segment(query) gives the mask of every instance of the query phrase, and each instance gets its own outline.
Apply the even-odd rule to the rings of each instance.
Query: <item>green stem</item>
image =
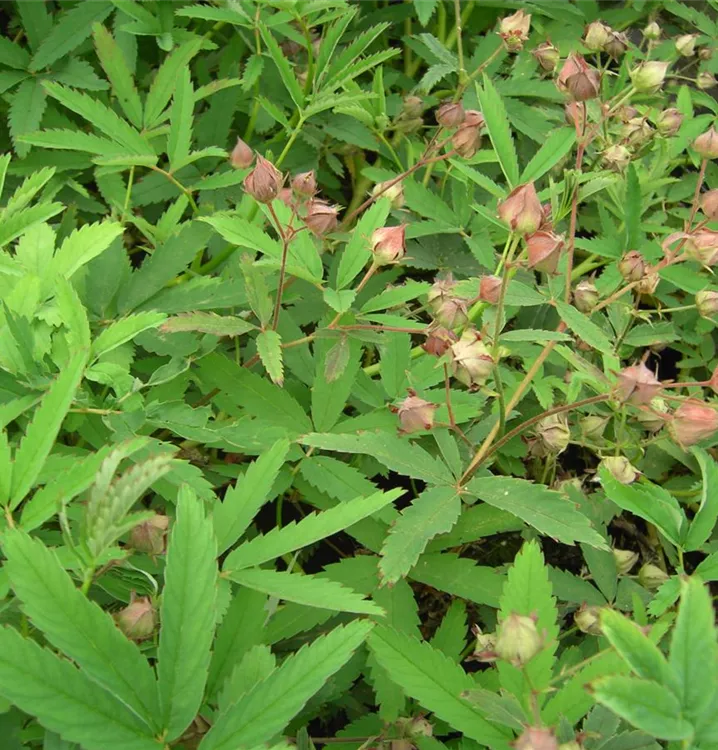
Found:
[[[123,208],[121,219],[121,223],[124,224],[129,207],[131,197],[131,193],[134,179],[135,170],[135,166],[133,164],[130,169],[127,186]]]

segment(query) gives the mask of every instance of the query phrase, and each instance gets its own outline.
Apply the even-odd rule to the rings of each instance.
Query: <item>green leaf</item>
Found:
[[[626,180],[624,210],[626,239],[625,240],[625,246],[629,248],[634,248],[639,245],[641,237],[641,222],[642,208],[641,189],[637,173],[634,164],[631,163],[626,174]]]
[[[9,243],[22,235],[29,229],[53,217],[66,208],[60,203],[49,203],[36,205],[27,208],[0,222],[0,247],[3,247]]]
[[[681,599],[670,648],[669,662],[678,680],[679,688],[678,695],[684,714],[690,719],[695,721],[711,704],[718,688],[718,675],[715,670],[718,659],[718,647],[712,598],[708,588],[696,576],[681,581]]]
[[[100,63],[111,84],[113,92],[121,108],[134,127],[138,129],[142,129],[142,105],[132,74],[128,68],[125,56],[110,32],[100,22],[93,25],[93,34],[96,52]]]
[[[215,610],[218,581],[217,559],[218,550],[211,520],[206,519],[202,503],[185,484],[179,492],[176,519],[169,538],[161,612],[161,626],[158,654],[158,679],[163,725],[167,731],[166,741],[176,740],[194,719],[201,705],[208,673],[210,654],[216,621]]]
[[[70,361],[50,387],[36,411],[15,454],[12,481],[11,508],[17,507],[37,481],[38,477],[47,457],[52,449],[64,419],[70,407],[81,382],[88,356],[88,352],[78,352]]]
[[[37,72],[48,67],[53,63],[81,45],[90,35],[94,23],[103,21],[113,9],[112,3],[99,1],[98,2],[80,3],[62,14],[61,18],[53,27],[49,34],[42,40],[31,61],[29,68],[31,72]]]
[[[284,56],[274,36],[264,24],[260,22],[259,29],[266,46],[267,51],[272,58],[276,66],[284,85],[297,107],[301,110],[305,102],[304,94],[287,60]]]
[[[19,138],[38,129],[47,105],[47,99],[45,90],[39,82],[34,79],[30,79],[22,82],[17,89],[12,99],[8,115],[8,126],[15,150],[20,157],[25,157],[30,149],[30,144]]]
[[[484,73],[483,80],[483,87],[476,86],[481,109],[485,119],[485,125],[502,170],[511,189],[517,185],[519,177],[518,161],[511,133],[508,117],[503,100],[489,77]]]
[[[163,333],[200,332],[222,337],[226,336],[235,337],[256,329],[256,327],[242,318],[234,316],[221,316],[214,313],[194,312],[167,318],[158,330]]]
[[[682,717],[680,705],[677,698],[664,686],[645,680],[622,676],[605,677],[593,684],[593,693],[596,700],[609,708],[621,717],[641,730],[660,739],[671,740],[683,740],[692,736],[693,730],[691,724]]]
[[[467,165],[462,161],[458,159],[450,159],[449,161],[453,168],[476,184],[485,191],[494,196],[501,199],[505,197],[506,191],[498,185],[490,178],[478,170],[471,166]]]
[[[28,52],[17,44],[4,36],[0,38],[0,61],[3,65],[25,71],[28,66],[30,58]]]
[[[494,608],[498,607],[501,593],[505,578],[493,568],[486,566],[477,566],[474,561],[451,553],[431,554],[424,553],[410,573],[410,578],[437,589],[479,604],[484,604]]]
[[[284,660],[281,666],[218,716],[210,730],[200,743],[199,750],[234,750],[239,747],[254,748],[273,738],[299,713],[310,697],[326,684],[328,679],[344,665],[363,642],[372,626],[369,621],[357,621],[337,628],[315,640]]]
[[[683,546],[686,551],[699,550],[710,537],[718,519],[718,464],[702,449],[695,446],[692,450],[700,466],[702,475],[702,488],[699,507],[690,524]]]
[[[504,746],[510,739],[507,733],[487,721],[479,709],[462,698],[462,694],[476,686],[473,680],[459,665],[429,644],[420,642],[411,636],[384,626],[377,626],[369,636],[368,643],[371,651],[380,665],[402,689],[408,695],[451,727],[483,745]]]
[[[96,359],[129,341],[144,331],[159,327],[166,318],[165,313],[147,312],[130,315],[114,322],[99,334],[93,343],[92,348],[92,357]]]
[[[275,330],[264,330],[258,335],[256,340],[257,352],[264,367],[273,382],[281,387],[284,382],[284,367],[282,351],[282,342],[281,337]]]
[[[86,152],[92,154],[102,155],[108,157],[112,155],[119,156],[125,155],[126,149],[110,140],[91,134],[69,129],[52,129],[17,137],[24,142],[45,148]]]
[[[391,585],[406,575],[415,564],[429,541],[438,534],[449,532],[459,517],[461,510],[461,499],[453,487],[434,487],[424,491],[413,500],[412,504],[403,510],[390,529],[381,550],[382,557],[379,564],[380,575],[383,583]]]
[[[561,301],[556,301],[556,308],[563,322],[581,339],[586,343],[601,352],[607,354],[612,354],[613,350],[613,345],[604,332],[584,314],[580,312],[573,306]]]
[[[436,194],[419,182],[406,178],[402,183],[407,206],[419,215],[453,226],[459,223],[451,208]]]
[[[87,224],[69,234],[57,250],[52,262],[54,272],[67,278],[71,277],[76,271],[106,250],[114,240],[122,234],[123,228],[121,224],[113,221],[104,221],[91,224]]]
[[[144,724],[125,705],[103,690],[68,661],[55,655],[31,640],[23,638],[12,627],[0,627],[0,694],[26,713],[37,717],[41,724],[69,741],[78,743],[88,750],[163,750],[163,743],[155,739]]]
[[[218,541],[218,550],[221,555],[241,537],[266,501],[289,452],[289,442],[281,439],[248,467],[244,475],[238,479],[234,487],[227,491],[222,502],[215,505],[213,516],[215,533]]]
[[[606,548],[605,542],[599,533],[592,528],[589,519],[575,508],[573,504],[559,493],[537,484],[517,478],[497,476],[474,478],[467,487],[468,491],[490,505],[507,511],[518,517],[544,534],[552,537],[565,544],[583,542],[601,549]]]
[[[194,104],[194,95],[189,68],[185,66],[180,73],[174,95],[170,119],[170,131],[168,139],[167,152],[170,164],[170,171],[176,171],[189,155],[192,135],[192,119]]]
[[[538,180],[558,163],[572,148],[576,140],[576,132],[574,127],[567,127],[552,131],[549,136],[525,168],[521,176],[521,182],[526,183]]]
[[[399,488],[386,493],[379,492],[344,503],[318,514],[312,513],[297,522],[292,522],[285,526],[276,528],[267,534],[258,536],[244,543],[229,554],[223,565],[223,573],[255,565],[259,565],[301,548],[317,542],[341,531],[380,510],[401,496],[405,492]]]
[[[387,197],[382,197],[362,215],[353,231],[350,239],[343,252],[339,263],[336,286],[340,290],[348,286],[356,278],[371,256],[370,243],[372,233],[378,228],[384,226],[391,207],[391,202]]]
[[[422,26],[426,27],[435,11],[438,1],[439,0],[413,0],[414,8],[418,19]]]
[[[55,554],[40,541],[16,530],[5,534],[4,549],[8,559],[5,565],[12,587],[22,604],[22,609],[36,627],[42,630],[47,640],[78,664],[89,677],[120,700],[147,724],[148,731],[159,732],[157,685],[150,666],[136,645],[125,637],[107,613],[81,593],[61,566]]]
[[[605,608],[601,614],[601,623],[603,634],[639,677],[672,687],[675,683],[675,677],[660,649],[644,634],[636,624],[630,621],[622,613]]]
[[[227,574],[229,578],[239,584],[279,599],[312,607],[340,612],[347,612],[380,616],[384,611],[374,603],[353,590],[335,581],[311,575],[303,575],[256,568],[231,571]]]
[[[238,701],[255,686],[269,677],[276,667],[276,658],[268,645],[258,644],[251,647],[245,654],[240,664],[237,665],[227,682],[218,700],[218,709],[221,713]]]
[[[318,341],[315,346],[315,375],[311,397],[311,415],[316,429],[324,431],[332,428],[341,417],[347,405],[361,363],[362,347],[360,342],[343,337],[336,342],[328,339]]]

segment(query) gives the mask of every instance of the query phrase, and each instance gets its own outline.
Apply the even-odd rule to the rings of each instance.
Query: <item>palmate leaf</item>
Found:
[[[53,552],[37,539],[32,539],[23,532],[14,531],[6,533],[3,546],[8,559],[5,566],[12,587],[22,604],[23,611],[53,645],[75,661],[92,679],[119,699],[147,724],[148,731],[158,731],[158,702],[156,681],[148,663],[135,644],[125,637],[109,615],[77,589]]]
[[[510,735],[500,728],[488,722],[479,710],[461,697],[462,693],[475,687],[474,681],[459,665],[429,644],[385,626],[377,626],[367,640],[372,653],[383,668],[407,695],[415,699],[426,709],[450,725],[453,729],[482,744],[505,746],[510,739]]]
[[[426,490],[413,500],[411,505],[404,509],[391,527],[381,550],[382,557],[379,564],[380,575],[383,583],[391,585],[407,574],[414,565],[430,540],[438,534],[449,532],[456,522],[461,511],[461,499],[453,487],[434,487]]]
[[[312,575],[295,574],[287,572],[253,568],[228,572],[228,577],[241,585],[283,600],[312,607],[340,612],[347,612],[380,616],[384,611],[372,601],[366,599],[359,593],[335,581]]]
[[[158,654],[158,676],[163,725],[167,731],[167,741],[178,738],[195,717],[200,707],[208,674],[211,647],[216,622],[215,611],[218,584],[217,545],[211,521],[205,517],[202,503],[186,485],[179,490],[177,516],[169,538],[161,611],[161,626]]]
[[[387,492],[378,492],[366,497],[360,497],[318,514],[312,513],[301,520],[273,530],[265,535],[258,536],[243,544],[230,553],[223,564],[224,572],[261,564],[314,543],[339,532],[364,518],[370,516],[398,498],[403,494],[403,490],[398,489]]]
[[[32,640],[26,639],[10,627],[1,627],[0,632],[0,694],[23,711],[38,718],[41,725],[55,732],[68,741],[80,743],[87,750],[162,750],[164,743],[153,738],[146,725],[121,702],[103,690],[69,662],[42,648]]]
[[[277,735],[302,708],[306,703],[348,660],[365,639],[373,624],[366,621],[356,621],[345,626],[339,627],[313,641],[285,659],[281,666],[218,716],[210,730],[200,744],[199,750],[233,750],[239,747],[253,748]]]

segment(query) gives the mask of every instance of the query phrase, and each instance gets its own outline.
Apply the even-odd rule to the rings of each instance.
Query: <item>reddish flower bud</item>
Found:
[[[403,258],[405,254],[405,234],[406,224],[396,226],[379,228],[373,232],[371,239],[372,251],[374,258],[374,263],[379,266],[386,265],[397,262]]]
[[[603,51],[606,44],[609,41],[612,30],[609,26],[600,21],[595,21],[587,25],[582,43],[591,51],[596,52]]]
[[[114,615],[115,622],[122,632],[129,638],[133,640],[142,640],[151,636],[155,629],[156,623],[155,611],[151,601],[148,597],[133,597],[129,605]]]
[[[641,93],[654,93],[659,90],[664,82],[669,63],[656,61],[647,61],[640,64],[630,71],[629,75],[636,90]]]
[[[565,243],[563,237],[552,232],[537,231],[530,235],[526,239],[526,243],[529,267],[535,270],[551,274],[555,273],[557,268],[560,256]]]
[[[617,391],[621,400],[635,405],[648,404],[660,394],[662,387],[661,383],[645,364],[640,364],[624,368],[618,375]]]
[[[687,238],[684,246],[685,254],[690,258],[697,261],[703,265],[710,266],[718,264],[718,232],[706,229],[701,229],[691,233]]]
[[[572,127],[576,127],[576,121],[580,130],[584,131],[586,127],[586,107],[576,102],[569,102],[564,107],[564,119],[566,123]]]
[[[600,466],[604,467],[612,476],[617,481],[622,484],[628,485],[632,483],[636,480],[640,473],[624,456],[610,456],[604,458],[601,462]]]
[[[647,563],[640,568],[638,575],[638,580],[641,585],[650,590],[658,589],[663,583],[669,579],[668,574],[660,568],[655,565]]]
[[[480,278],[479,293],[479,298],[484,301],[493,304],[499,303],[500,291],[502,284],[502,279],[499,277],[491,275],[485,275]]]
[[[456,341],[458,341],[458,336],[453,332],[444,328],[434,328],[429,334],[422,347],[428,354],[439,357],[445,354]]]
[[[317,190],[317,184],[315,174],[313,170],[306,172],[297,174],[292,180],[291,187],[295,194],[302,197],[309,198],[313,197]]]
[[[245,177],[243,185],[245,191],[259,202],[264,203],[269,203],[277,197],[283,181],[282,175],[274,165],[262,156],[258,155],[256,165],[252,171]]]
[[[579,630],[589,635],[600,636],[602,633],[600,622],[600,614],[603,607],[597,606],[590,606],[583,604],[574,614],[574,621]]]
[[[715,319],[718,312],[718,292],[711,290],[704,290],[697,293],[695,297],[696,306],[700,315],[703,317],[710,319]]]
[[[454,374],[457,379],[468,387],[482,386],[493,373],[494,361],[489,350],[480,339],[475,330],[470,329],[465,331],[459,340],[451,346],[452,365]]]
[[[685,402],[674,412],[673,417],[669,424],[669,431],[672,437],[684,448],[700,442],[712,436],[718,429],[718,412],[706,404],[696,399],[692,399]]]
[[[389,184],[394,181],[386,181],[377,184],[372,191],[372,196],[387,197],[391,202],[391,206],[396,209],[403,207],[404,203],[404,197],[403,180]]]
[[[696,78],[696,87],[701,90],[707,90],[716,86],[718,82],[715,76],[711,72],[707,71],[701,71]]]
[[[419,431],[430,430],[434,424],[434,413],[438,406],[416,396],[412,391],[410,394],[402,403],[397,411],[401,432],[408,434]]]
[[[596,287],[591,281],[584,279],[577,284],[573,294],[574,304],[578,310],[585,313],[591,311],[595,307],[599,300],[600,296]]]
[[[701,201],[701,210],[709,221],[718,221],[718,189],[713,189],[703,194]]]
[[[514,750],[558,750],[559,746],[553,729],[541,727],[530,727],[526,728],[513,744]]]
[[[558,48],[553,45],[549,40],[540,44],[534,49],[532,53],[543,71],[552,72],[557,66],[560,59],[560,54]]]
[[[162,554],[165,550],[166,534],[170,519],[166,516],[157,514],[152,518],[136,526],[131,530],[128,542],[128,546],[138,551],[153,556]]]
[[[462,104],[459,102],[446,101],[440,105],[436,111],[436,120],[442,127],[450,129],[457,128],[464,122],[465,114]]]
[[[535,619],[512,613],[500,624],[495,645],[495,651],[499,658],[509,662],[517,667],[521,667],[530,661],[543,648],[543,640],[536,627]]]
[[[544,217],[542,207],[535,189],[534,183],[530,182],[519,186],[512,190],[505,200],[498,203],[498,216],[513,232],[524,235],[536,232],[543,221]]]
[[[712,125],[706,132],[697,137],[693,143],[693,147],[698,154],[704,158],[709,159],[713,159],[718,158],[718,133]]]
[[[319,200],[313,200],[309,205],[306,216],[304,220],[306,226],[312,233],[318,236],[330,233],[336,229],[338,221],[338,209]]]
[[[287,206],[291,208],[291,207],[295,207],[296,203],[294,194],[291,188],[287,187],[282,187],[277,196],[277,200],[279,200]]]
[[[644,276],[646,269],[646,264],[642,255],[633,249],[622,257],[618,264],[618,269],[625,282],[632,283],[640,281]]]
[[[254,155],[252,149],[238,136],[236,144],[231,153],[229,160],[232,167],[236,169],[248,168],[252,163],[254,159]]]
[[[696,40],[699,36],[696,34],[685,34],[676,38],[675,43],[675,49],[682,57],[690,57],[695,54]]]
[[[528,41],[531,18],[531,15],[526,13],[521,9],[511,15],[501,19],[499,26],[499,35],[503,40],[508,52],[513,53],[521,51],[523,47],[523,42]]]
[[[639,559],[638,553],[630,550],[624,550],[615,548],[612,550],[616,566],[616,568],[618,575],[627,575]]]
[[[668,108],[660,113],[655,121],[658,132],[662,135],[668,137],[675,135],[680,128],[683,121],[683,115],[675,108]]]

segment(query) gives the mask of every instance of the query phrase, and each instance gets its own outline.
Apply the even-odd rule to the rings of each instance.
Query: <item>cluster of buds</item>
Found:
[[[598,97],[600,93],[601,76],[598,70],[590,66],[582,56],[576,53],[571,53],[563,65],[557,77],[556,84],[560,91],[567,94],[573,102],[583,102]]]
[[[156,556],[164,553],[166,549],[166,538],[169,522],[168,516],[157,514],[150,519],[139,524],[132,529],[130,533],[127,546],[133,549],[151,556]]]
[[[371,251],[373,256],[375,266],[383,266],[399,262],[404,256],[406,251],[405,224],[395,226],[378,228],[372,233],[371,240]]]
[[[705,159],[714,159],[718,158],[718,133],[713,125],[707,131],[696,138],[692,144],[694,149],[699,155]]]
[[[465,385],[472,389],[484,385],[492,373],[495,363],[490,351],[483,342],[477,332],[473,329],[467,329],[462,335],[450,348],[451,362],[454,376]]]
[[[518,10],[513,14],[504,18],[500,21],[498,33],[504,43],[506,50],[510,53],[519,53],[523,48],[524,42],[528,40],[531,20],[531,15],[526,13],[522,10]]]
[[[431,430],[434,425],[434,416],[437,406],[417,396],[416,392],[410,388],[407,396],[398,407],[390,407],[398,416],[401,433],[408,434],[421,431]]]
[[[446,278],[437,280],[432,286],[427,294],[428,304],[432,312],[435,322],[441,327],[449,330],[453,330],[464,327],[469,320],[466,300],[454,294],[455,282],[450,273]]]
[[[115,621],[120,630],[130,639],[139,641],[150,637],[156,629],[156,610],[149,597],[136,597],[133,592],[128,606],[117,612],[114,616]]]
[[[600,21],[594,21],[587,26],[583,40],[584,45],[592,52],[604,52],[614,59],[618,58],[624,54],[628,48],[628,38],[624,33],[615,31],[609,26]]]

